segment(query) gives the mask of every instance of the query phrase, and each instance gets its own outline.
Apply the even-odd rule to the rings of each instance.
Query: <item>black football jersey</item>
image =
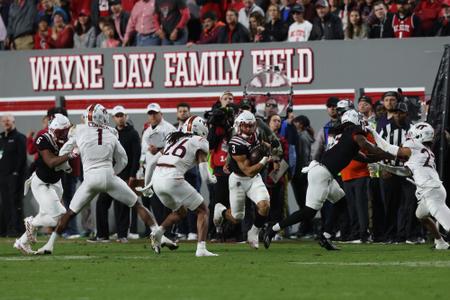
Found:
[[[239,168],[238,163],[234,160],[232,156],[242,155],[246,155],[247,158],[249,158],[251,153],[254,148],[260,144],[259,140],[257,138],[255,134],[251,139],[246,139],[239,135],[234,135],[231,139],[228,144],[228,151],[231,157],[229,168],[231,172],[233,172],[238,175],[242,176],[246,176],[243,171]]]
[[[358,153],[360,149],[358,144],[354,140],[354,136],[358,134],[366,135],[366,132],[359,126],[353,124],[342,127],[342,125],[335,129],[334,134],[334,142],[330,145],[328,150],[324,153],[320,163],[324,165],[330,172],[334,177],[351,162]]]
[[[58,182],[61,178],[63,171],[57,171],[47,166],[42,157],[40,153],[36,162],[36,174],[43,182],[51,184]],[[36,148],[40,151],[44,150],[48,150],[57,156],[59,152],[59,148],[53,140],[49,133],[44,133],[37,138],[35,142]]]

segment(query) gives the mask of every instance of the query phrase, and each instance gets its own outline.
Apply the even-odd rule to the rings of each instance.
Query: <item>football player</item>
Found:
[[[230,208],[227,209],[223,204],[219,203],[215,205],[213,221],[216,226],[220,226],[224,218],[234,224],[236,224],[243,220],[245,215],[245,201],[246,197],[250,198],[256,205],[256,211],[254,223],[252,227],[248,232],[247,240],[251,248],[255,249],[259,249],[259,233],[265,222],[268,216],[270,208],[270,197],[267,189],[259,173],[272,158],[269,156],[265,156],[258,162],[252,165],[249,159],[251,153],[254,148],[261,144],[257,137],[256,128],[256,117],[249,111],[244,110],[235,120],[236,135],[232,137],[228,145],[229,153],[231,157],[229,168],[231,172],[229,179],[230,201]]]
[[[341,123],[335,130],[335,136],[333,142],[324,153],[320,162],[313,160],[309,166],[302,169],[302,173],[308,173],[308,185],[306,199],[306,206],[302,209],[293,213],[285,219],[271,227],[269,227],[264,236],[264,245],[268,249],[272,240],[277,232],[291,225],[307,220],[312,220],[316,214],[322,207],[326,200],[335,203],[344,197],[345,193],[334,178],[343,169],[355,158],[360,155],[360,150],[365,150],[368,154],[377,156],[380,160],[391,156],[369,142],[366,138],[367,132],[361,127],[360,116],[354,109],[346,111],[342,116]],[[340,250],[331,242],[330,237],[322,233],[319,239],[319,244],[328,250]]]
[[[197,224],[198,240],[196,254],[197,257],[208,256],[218,256],[206,249],[206,240],[208,228],[209,211],[202,196],[184,178],[184,173],[198,164],[200,173],[202,180],[208,184],[214,184],[217,182],[216,177],[209,172],[207,158],[209,150],[209,144],[206,138],[208,134],[208,128],[205,121],[201,118],[197,116],[192,116],[185,121],[181,131],[172,132],[168,137],[162,156],[158,159],[152,179],[154,191],[162,203],[173,211],[162,223],[159,228],[151,233],[151,240],[155,249],[159,248],[164,232],[183,219],[187,213],[187,209],[197,212]]]
[[[114,128],[107,126],[108,122],[109,116],[105,108],[99,104],[92,104],[87,109],[84,116],[85,123],[72,128],[69,134],[69,138],[60,151],[60,156],[68,153],[72,153],[78,149],[81,157],[83,168],[84,180],[77,190],[70,204],[69,209],[59,220],[56,229],[52,234],[47,244],[40,248],[37,252],[39,254],[52,254],[56,237],[61,234],[71,219],[86,205],[97,195],[102,192],[110,194],[115,199],[130,207],[136,208],[138,214],[145,224],[153,230],[157,230],[157,225],[152,214],[137,200],[137,196],[126,183],[117,176],[127,164],[127,158],[126,153],[119,141],[117,132]]]
[[[26,195],[30,187],[33,195],[39,205],[39,213],[34,217],[31,216],[24,219],[26,231],[20,238],[15,241],[14,247],[25,254],[35,254],[30,245],[36,242],[35,232],[40,227],[48,227],[52,228],[56,227],[59,218],[67,211],[61,202],[63,191],[61,180],[63,170],[57,168],[58,166],[72,158],[76,157],[77,153],[67,153],[61,156],[58,156],[61,147],[67,140],[68,132],[71,126],[69,119],[60,113],[55,115],[48,128],[48,132],[43,133],[36,138],[35,145],[38,152],[38,158],[36,161],[36,169],[30,178],[26,181],[24,193]],[[68,169],[64,171],[70,172],[72,170]]]
[[[403,168],[406,169],[402,176],[412,176],[412,181],[416,186],[416,196],[419,202],[416,212],[417,217],[431,232],[435,240],[435,249],[440,250],[444,250],[449,249],[449,245],[441,236],[435,223],[430,217],[431,214],[442,226],[448,233],[450,230],[450,210],[446,205],[445,201],[446,197],[446,191],[442,183],[436,170],[435,158],[431,148],[434,138],[434,130],[432,126],[424,121],[413,125],[409,130],[407,134],[407,139],[401,147],[390,144],[386,141],[374,130],[370,129],[378,146],[387,152],[398,157],[398,158],[407,160]],[[399,175],[398,171],[398,167],[393,167],[382,165],[382,167]]]

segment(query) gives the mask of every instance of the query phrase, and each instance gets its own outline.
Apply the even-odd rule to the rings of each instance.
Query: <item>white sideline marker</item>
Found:
[[[390,262],[297,262],[289,262],[290,264],[308,266],[319,266],[323,265],[340,266],[349,266],[364,267],[369,266],[382,267],[386,266],[403,267],[429,267],[450,268],[450,261],[400,261],[394,262],[396,261]]]

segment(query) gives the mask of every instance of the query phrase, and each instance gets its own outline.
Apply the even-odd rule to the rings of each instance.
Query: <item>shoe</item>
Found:
[[[198,257],[207,257],[218,256],[220,255],[211,252],[206,249],[197,249],[196,252],[195,256]]]
[[[71,240],[80,238],[81,237],[83,236],[79,234],[73,234],[71,235],[64,235],[64,238],[67,239]]]
[[[129,242],[127,238],[123,237],[121,238],[116,239],[116,242],[121,243],[128,243]]]
[[[46,245],[44,245],[44,246],[38,249],[35,253],[37,255],[51,255],[53,252],[53,247],[49,247]]]
[[[86,240],[89,243],[109,243],[110,241],[110,239],[108,238],[101,238],[97,237],[93,237]]]
[[[249,244],[251,248],[256,250],[259,249],[259,240],[258,235],[259,237],[259,232],[257,232],[252,229],[250,229],[247,234],[247,241]]]
[[[319,245],[324,248],[330,251],[341,250],[333,244],[331,240],[326,238],[322,233],[319,237]]]
[[[35,227],[32,225],[33,217],[31,216],[24,219],[24,223],[26,231],[26,235],[29,242],[29,243],[33,244],[37,242]]]
[[[35,254],[35,251],[33,251],[29,243],[23,243],[19,240],[21,239],[16,239],[15,243],[14,243],[13,247],[18,250],[22,253],[26,255],[30,255]]]
[[[161,238],[161,247],[166,247],[170,250],[172,251],[177,249],[179,248],[178,244],[174,242],[165,236],[163,235]]]
[[[450,247],[448,243],[446,242],[442,243],[437,243],[434,245],[434,249],[437,250],[448,250]]]
[[[214,208],[213,221],[214,225],[217,227],[221,226],[223,222],[223,219],[222,212],[227,209],[226,208],[222,203],[217,203]]]
[[[160,254],[161,250],[161,236],[158,234],[154,232],[153,231],[150,235],[151,246],[153,250],[154,250],[156,254]]]
[[[187,237],[187,240],[190,241],[196,241],[198,239],[198,235],[195,233],[189,233]]]
[[[180,241],[181,240],[187,240],[187,236],[186,234],[178,233],[176,235],[176,240]]]
[[[128,233],[127,238],[131,240],[138,240],[140,238],[139,234],[135,233]]]
[[[276,234],[276,233],[270,226],[266,231],[263,238],[264,246],[267,250],[269,248],[272,240]]]

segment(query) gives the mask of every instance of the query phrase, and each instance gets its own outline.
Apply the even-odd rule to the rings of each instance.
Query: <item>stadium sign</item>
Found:
[[[32,87],[34,92],[53,91],[82,90],[97,90],[105,88],[105,84],[115,89],[154,89],[154,80],[160,80],[163,74],[163,88],[206,87],[239,86],[248,79],[246,75],[241,74],[241,66],[246,54],[250,57],[252,72],[256,73],[264,66],[278,66],[291,80],[293,84],[310,84],[314,77],[313,51],[309,48],[286,48],[282,49],[257,49],[248,51],[237,50],[183,51],[158,53],[154,52],[136,53],[90,54],[31,56],[29,60]],[[104,67],[108,64],[112,64],[113,76],[105,76]],[[163,64],[157,64],[158,60],[162,60]]]

